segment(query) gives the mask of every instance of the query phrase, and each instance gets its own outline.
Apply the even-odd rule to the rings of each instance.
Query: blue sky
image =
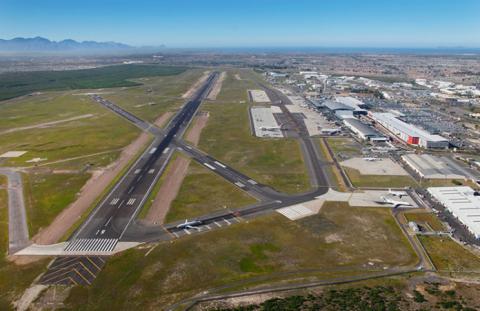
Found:
[[[55,40],[70,38],[78,40],[115,41],[136,45],[152,45],[165,44],[170,47],[259,47],[280,46],[287,47],[304,46],[327,47],[440,47],[451,46],[480,47],[480,0],[311,0],[222,0],[189,0],[152,1],[140,0],[78,0],[0,0],[0,38],[43,36]]]

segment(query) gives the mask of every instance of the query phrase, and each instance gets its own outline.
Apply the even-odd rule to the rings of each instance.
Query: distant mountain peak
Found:
[[[38,36],[31,38],[18,37],[8,40],[0,39],[0,51],[17,52],[51,52],[74,51],[114,51],[130,49],[133,48],[128,45],[111,41],[107,42],[85,41],[81,42],[71,39],[65,39],[61,41],[54,41]]]

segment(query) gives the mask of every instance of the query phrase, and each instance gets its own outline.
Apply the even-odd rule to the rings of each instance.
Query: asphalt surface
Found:
[[[8,192],[8,201],[9,245],[9,253],[12,254],[24,248],[30,244],[28,228],[26,218],[26,214],[23,191],[23,185],[20,173],[12,169],[6,168],[0,168],[0,174],[7,176],[8,184],[7,188]]]
[[[163,171],[174,150],[171,144],[177,135],[182,135],[193,117],[202,101],[208,94],[218,74],[214,72],[192,98],[180,110],[169,123],[165,129],[161,130],[140,119],[121,108],[98,96],[94,96],[93,99],[107,108],[120,115],[144,130],[155,134],[156,136],[153,142],[121,179],[105,198],[95,209],[85,222],[75,233],[69,241],[69,245],[65,248],[65,252],[110,252],[115,248],[116,244],[143,205],[151,190]]]

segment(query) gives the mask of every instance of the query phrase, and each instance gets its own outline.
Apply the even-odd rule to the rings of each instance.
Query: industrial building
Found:
[[[431,134],[426,131],[415,126],[407,123],[399,119],[393,113],[388,113],[370,112],[369,115],[374,121],[380,124],[396,136],[408,144],[425,148],[448,148],[449,142],[447,139],[441,136]]]
[[[363,102],[353,97],[347,96],[337,96],[336,98],[335,96],[335,101],[351,107],[355,109],[363,109],[367,108],[367,105]]]
[[[353,111],[349,110],[337,110],[336,112],[335,110],[335,115],[338,119],[343,120],[349,118],[354,118]]]
[[[427,179],[452,179],[471,180],[476,183],[479,178],[477,172],[462,166],[450,157],[442,156],[436,156],[425,154],[407,154],[402,156],[402,160],[421,177]]]
[[[328,101],[323,102],[322,107],[323,107],[329,110],[333,113],[335,113],[338,111],[351,111],[355,115],[366,115],[367,111],[357,106],[357,107],[350,105],[349,105],[336,101],[326,100]]]
[[[346,126],[353,132],[362,139],[364,140],[377,141],[386,141],[387,139],[386,137],[381,134],[376,130],[368,125],[355,118],[345,118],[343,121]]]
[[[465,186],[461,186],[457,187],[431,187],[426,190],[455,217],[463,224],[466,226],[469,231],[473,234],[476,239],[480,239],[480,197],[476,191],[469,187]]]

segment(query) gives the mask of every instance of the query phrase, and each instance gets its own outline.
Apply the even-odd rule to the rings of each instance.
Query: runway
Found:
[[[112,251],[143,205],[153,186],[161,175],[175,149],[171,144],[177,135],[181,136],[187,127],[202,101],[209,92],[218,73],[214,73],[210,76],[189,102],[186,103],[170,122],[164,130],[159,129],[152,125],[140,119],[121,108],[98,96],[91,97],[97,102],[125,118],[142,129],[150,132],[156,136],[152,143],[95,209],[84,223],[75,233],[70,240],[64,251],[73,253],[84,252],[107,253]]]

